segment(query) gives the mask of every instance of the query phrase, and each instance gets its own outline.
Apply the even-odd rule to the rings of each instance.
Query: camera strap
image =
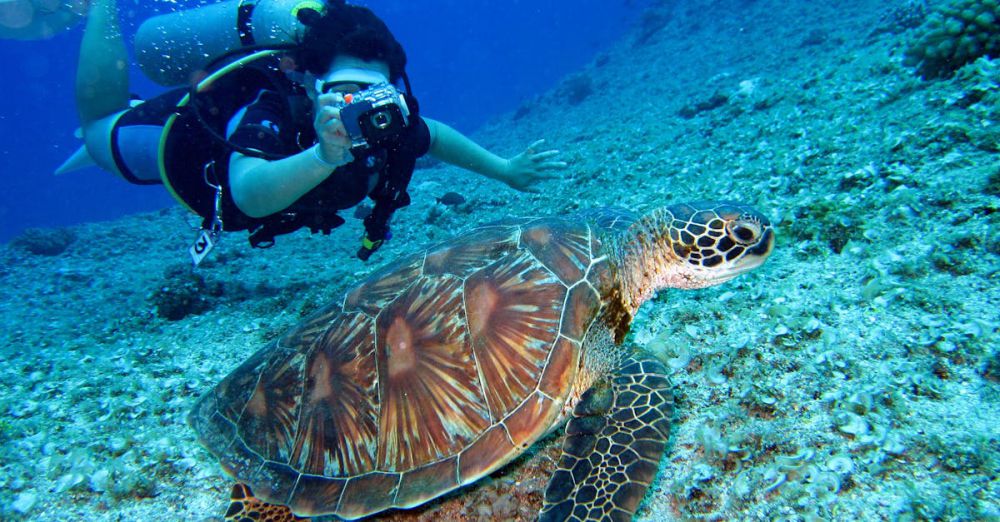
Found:
[[[365,235],[362,239],[362,247],[358,252],[358,257],[365,260],[387,240],[391,237],[389,224],[395,211],[410,204],[410,198],[407,190],[415,165],[416,158],[409,154],[403,153],[391,158],[386,157],[378,183],[370,195],[375,204],[370,214],[364,218]],[[398,144],[389,147],[397,151],[402,149]],[[380,149],[383,154],[387,156],[385,149]]]

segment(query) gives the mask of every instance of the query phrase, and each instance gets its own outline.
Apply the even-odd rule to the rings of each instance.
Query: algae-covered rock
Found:
[[[926,79],[948,77],[964,65],[970,63],[983,56],[995,57],[1000,56],[1000,0],[953,0],[935,10],[922,27],[921,36],[907,49],[904,64],[916,68],[917,73]]]

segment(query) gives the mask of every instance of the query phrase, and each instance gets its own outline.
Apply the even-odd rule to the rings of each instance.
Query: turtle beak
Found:
[[[774,229],[769,226],[764,230],[761,240],[757,246],[748,250],[748,255],[759,258],[758,264],[753,266],[758,266],[764,262],[773,250],[775,233],[774,235]]]
[[[766,261],[773,249],[775,235],[772,227],[766,226],[762,231],[760,238],[756,245],[746,248],[742,255],[726,263],[727,266],[717,267],[709,271],[710,285],[720,284],[759,267]]]
[[[734,212],[728,215],[719,215],[710,223],[708,228],[718,231],[714,234],[706,233],[688,242],[681,241],[679,245],[675,245],[674,252],[684,259],[689,275],[688,287],[698,287],[702,288],[721,284],[762,265],[773,251],[775,235],[773,228],[766,218],[744,207],[740,213]]]
[[[740,273],[751,270],[763,264],[769,256],[773,250],[775,233],[772,228],[768,226],[763,232],[760,240],[756,246],[747,249],[745,253],[739,269]]]

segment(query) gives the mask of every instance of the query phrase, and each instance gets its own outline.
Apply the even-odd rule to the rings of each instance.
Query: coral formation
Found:
[[[856,219],[852,217],[852,209],[844,196],[830,195],[823,198],[818,198],[793,210],[795,218],[789,225],[788,230],[795,239],[824,241],[834,253],[840,254],[850,240],[860,238],[863,231]],[[845,176],[845,180],[852,179]]]
[[[48,256],[56,256],[62,254],[76,239],[76,235],[72,230],[63,229],[29,228],[11,241],[11,245],[35,255]]]
[[[909,48],[906,53],[904,64],[915,68],[924,79],[948,77],[955,73],[959,68],[983,56],[997,58],[1000,54],[1000,2],[996,0],[955,0],[936,9],[923,26],[923,33]]]
[[[211,308],[216,298],[222,295],[222,289],[221,285],[206,283],[205,279],[198,273],[193,272],[189,266],[177,266],[168,269],[165,274],[163,283],[150,295],[149,300],[156,310],[158,316],[171,321],[178,321],[190,315],[203,313]]]
[[[700,113],[713,110],[723,106],[729,101],[729,96],[720,92],[716,92],[706,99],[690,103],[678,110],[678,115],[686,119],[692,119]]]
[[[888,6],[881,18],[878,25],[869,37],[871,38],[885,33],[896,34],[920,26],[926,18],[928,9],[927,0],[906,0],[898,4]]]
[[[565,80],[560,90],[560,95],[565,97],[566,101],[572,106],[578,105],[590,96],[594,92],[593,81],[591,77],[585,73],[581,73],[572,76]]]
[[[639,25],[633,45],[637,47],[647,45],[655,34],[664,28],[671,19],[669,10],[666,6],[659,8],[651,8],[645,11],[640,20]]]

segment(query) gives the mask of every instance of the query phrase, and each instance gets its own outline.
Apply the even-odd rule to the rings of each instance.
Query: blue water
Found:
[[[613,43],[640,15],[644,2],[603,2],[588,0],[470,2],[463,0],[386,0],[355,3],[369,6],[384,19],[407,50],[410,62],[409,72],[424,113],[469,134],[497,113],[512,110],[536,93],[547,89]],[[43,41],[0,40],[0,61],[6,69],[0,104],[0,155],[3,171],[0,198],[0,241],[6,241],[27,227],[64,226],[87,221],[111,219],[130,213],[161,208],[174,204],[163,188],[134,186],[93,167],[56,177],[51,173],[81,143],[72,136],[78,124],[73,99],[73,85],[82,25]],[[129,41],[140,23],[150,16],[196,3],[138,2],[120,1],[124,30]],[[132,92],[149,98],[164,90],[143,77],[133,63]]]

